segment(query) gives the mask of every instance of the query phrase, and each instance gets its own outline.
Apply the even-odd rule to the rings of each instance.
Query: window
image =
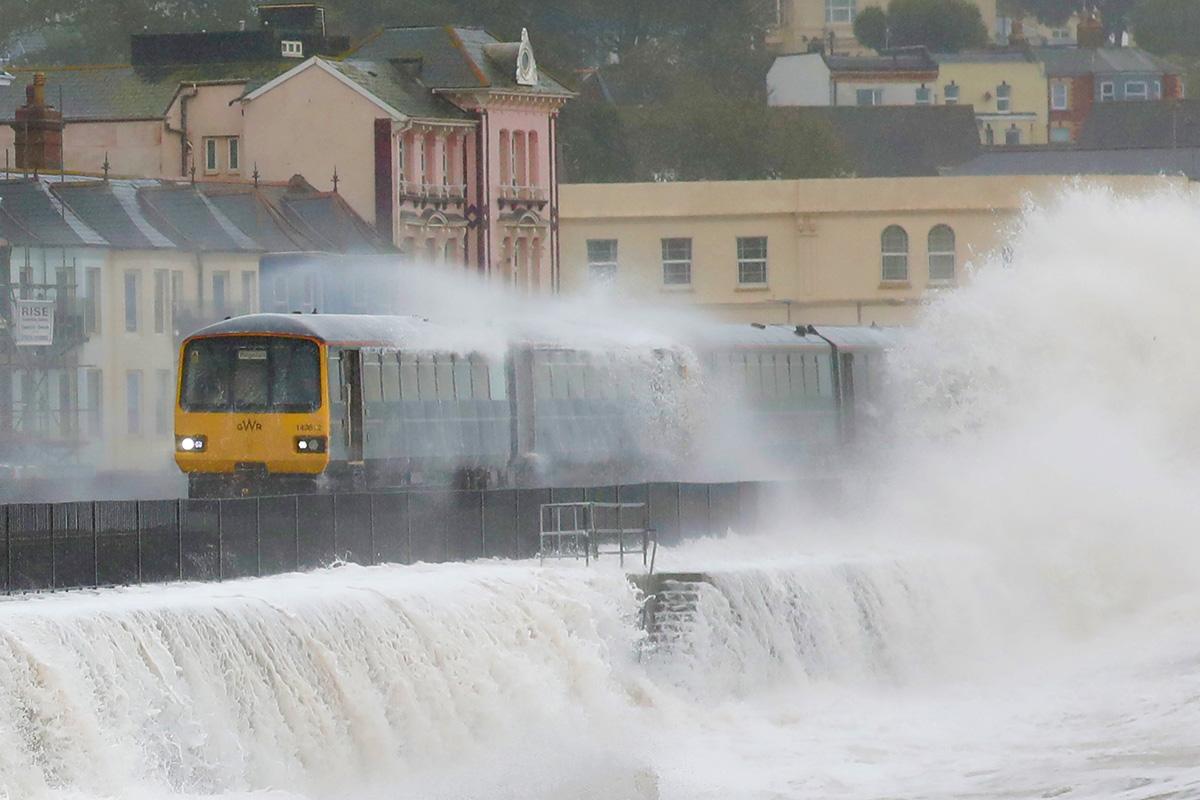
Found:
[[[156,370],[157,400],[155,407],[155,430],[158,435],[171,433],[173,426],[173,411],[171,379],[171,370]]]
[[[215,173],[218,168],[217,140],[213,138],[204,138],[205,162],[204,169],[206,173]]]
[[[952,228],[946,225],[937,225],[930,229],[928,236],[928,255],[929,275],[930,281],[952,281],[955,276],[955,235]]]
[[[944,100],[946,105],[953,105],[959,103],[959,86],[953,81],[944,87]]]
[[[587,255],[589,276],[594,280],[611,282],[615,279],[617,270],[617,262],[618,244],[616,239],[606,239],[604,240],[587,240]]]
[[[238,137],[230,137],[228,140],[228,171],[235,173],[239,171],[240,167],[240,141]]]
[[[929,88],[924,85],[922,85],[915,90],[915,101],[916,105],[931,105],[931,92]]]
[[[126,375],[127,432],[133,435],[141,434],[141,414],[142,372],[138,370],[129,370]]]
[[[870,89],[858,89],[856,92],[856,104],[859,106],[875,106],[882,105],[882,89],[876,88]]]
[[[1069,106],[1069,99],[1068,84],[1061,82],[1051,83],[1051,110],[1068,110]]]
[[[1008,112],[1011,108],[1011,86],[1004,82],[996,87],[996,108],[998,112]]]
[[[688,238],[667,238],[661,240],[663,275],[663,285],[689,285],[691,281],[692,251],[692,240]]]
[[[88,334],[99,333],[101,325],[101,305],[100,301],[101,281],[101,272],[99,268],[90,267],[85,270],[85,329]]]
[[[125,271],[124,277],[125,331],[134,332],[138,331],[139,317],[138,311],[140,288],[139,273],[135,271]]]
[[[262,411],[276,413],[295,413],[315,411],[320,405],[319,365],[317,345],[310,341],[290,338],[245,336],[199,339],[189,343],[184,352],[181,405],[187,411]]]
[[[406,152],[405,141],[408,134],[403,134],[397,137],[397,149],[396,170],[398,181],[402,184],[404,183],[406,174]],[[403,185],[400,190],[403,191]]]
[[[900,226],[892,225],[884,229],[881,237],[882,281],[908,281],[908,237],[906,231]]]
[[[303,45],[302,41],[294,40],[281,40],[281,53],[283,57],[292,58],[303,58]]]
[[[441,182],[444,187],[450,185],[450,164],[449,139],[443,139],[441,150]]]
[[[98,369],[88,369],[85,374],[86,394],[86,415],[89,436],[93,438],[100,438],[103,434],[102,426],[103,422],[103,406],[102,371]]]
[[[214,272],[212,278],[212,304],[214,312],[219,316],[226,316],[228,305],[228,290],[229,272]]]
[[[738,283],[742,285],[765,285],[767,281],[767,237],[737,237]]]
[[[1153,98],[1157,100],[1162,99],[1162,84],[1160,80],[1154,80],[1153,83]]]
[[[171,303],[172,313],[178,312],[183,302],[183,272],[177,270],[171,272]]]
[[[1144,81],[1129,81],[1125,83],[1125,100],[1144,100],[1148,99],[1148,84]]]
[[[1104,81],[1106,82],[1101,82],[1100,87],[1101,101],[1112,101],[1115,96],[1115,88],[1112,82]]]
[[[242,308],[245,313],[255,313],[258,309],[257,284],[257,274],[252,271],[245,270],[241,272]]]
[[[1052,127],[1050,130],[1050,141],[1053,143],[1069,143],[1071,140],[1071,132],[1069,128],[1065,127]]]
[[[853,22],[855,15],[855,0],[825,0],[825,21],[834,23],[838,22],[845,23]]]
[[[994,145],[995,141],[995,137],[994,130],[989,122],[985,128],[985,141],[987,145]]]
[[[1013,124],[1005,132],[1005,145],[1020,145],[1021,137],[1019,129]]]
[[[163,333],[166,327],[168,280],[168,270],[154,270],[154,333]]]

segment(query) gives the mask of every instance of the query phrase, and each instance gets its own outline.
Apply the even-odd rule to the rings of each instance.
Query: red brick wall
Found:
[[[1180,76],[1175,74],[1165,74],[1163,78],[1163,99],[1173,99],[1183,97],[1183,84]]]
[[[1072,142],[1076,139],[1084,121],[1088,116],[1094,104],[1094,79],[1091,75],[1072,78],[1070,84],[1068,110],[1062,111],[1051,110],[1049,115],[1050,123],[1066,123],[1072,132],[1071,136]]]

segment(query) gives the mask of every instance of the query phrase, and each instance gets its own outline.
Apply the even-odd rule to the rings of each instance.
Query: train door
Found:
[[[361,353],[357,350],[342,350],[341,355],[342,386],[345,397],[343,421],[347,451],[347,461],[353,463],[362,463],[364,456],[363,444],[364,440],[364,412],[362,388],[362,374]]]

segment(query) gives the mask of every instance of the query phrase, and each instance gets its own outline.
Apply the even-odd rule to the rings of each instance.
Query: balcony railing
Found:
[[[511,184],[504,184],[499,187],[498,195],[500,199],[508,201],[543,202],[547,201],[547,192],[542,186],[526,186]]]
[[[399,187],[399,194],[401,199],[418,200],[432,200],[456,202],[463,202],[467,190],[465,184],[458,184],[428,183],[408,181],[401,181]]]

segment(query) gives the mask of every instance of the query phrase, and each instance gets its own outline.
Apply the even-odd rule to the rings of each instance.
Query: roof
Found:
[[[1178,71],[1168,63],[1138,48],[1128,47],[1108,47],[1098,48],[1076,47],[1040,47],[1033,50],[1035,57],[1046,65],[1046,74],[1052,76],[1081,76],[1093,74],[1144,73],[1174,74]]]
[[[321,252],[359,254],[382,253],[393,251],[337,194],[316,192],[296,185],[255,187],[244,183],[191,183],[149,180],[102,180],[73,178],[67,180],[26,178],[0,181],[0,237],[15,245],[75,247],[88,245],[130,250],[161,249],[228,252]]]
[[[1182,147],[1177,149],[1163,148],[1136,148],[1103,150],[1060,148],[990,148],[974,159],[952,170],[953,175],[1060,175],[1064,176],[1087,175],[1184,175],[1194,180],[1200,178],[1200,147]]]
[[[15,119],[15,110],[25,103],[24,86],[32,82],[34,72],[43,72],[46,76],[46,101],[56,107],[61,103],[65,120],[107,120],[160,119],[164,117],[181,85],[194,82],[207,83],[219,82],[246,83],[250,87],[260,85],[295,65],[294,61],[283,62],[182,65],[163,67],[136,67],[124,65],[36,68],[10,68],[16,80],[7,91],[0,91],[0,123]]]
[[[571,92],[542,70],[538,70],[538,82],[534,87],[516,84],[515,71],[510,72],[485,52],[486,46],[500,44],[499,40],[481,28],[445,26],[386,28],[350,54],[350,59],[380,63],[403,63],[408,65],[421,85],[433,90],[475,89],[486,88],[524,93],[569,96]]]
[[[822,119],[833,128],[835,140],[840,143],[843,157],[856,177],[905,177],[938,175],[942,170],[970,161],[980,150],[979,135],[973,109],[970,105],[937,106],[799,107],[776,107],[772,113],[812,119]]]
[[[1164,100],[1148,102],[1101,103],[1094,106],[1083,127],[1078,140],[1079,148],[1151,148],[1200,147],[1200,100]]]
[[[997,49],[995,50],[966,50],[954,53],[937,53],[932,55],[932,59],[938,64],[963,63],[1034,63],[1038,61],[1028,49]]]
[[[471,119],[470,115],[440,96],[430,91],[406,73],[405,68],[391,61],[379,61],[352,57],[341,61],[321,59],[330,67],[388,105],[412,117],[435,119]]]
[[[824,55],[823,59],[830,70],[838,72],[890,72],[937,71],[938,64],[923,47],[900,50],[877,56],[854,56]]]

